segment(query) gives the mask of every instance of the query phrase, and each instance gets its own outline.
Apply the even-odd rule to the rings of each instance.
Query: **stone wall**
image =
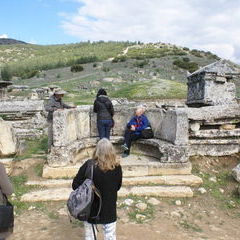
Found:
[[[46,118],[46,114],[44,111],[44,102],[41,100],[22,100],[24,101],[16,100],[7,100],[3,101],[0,101],[0,114],[2,118],[12,124],[15,132],[18,139],[35,139],[41,137],[45,133],[45,129],[47,126]]]
[[[54,134],[54,141],[53,146],[66,146],[75,141],[80,140],[84,138],[94,137],[98,137],[98,134],[96,120],[96,114],[92,110],[92,106],[80,106],[75,109],[71,109],[62,111],[58,111],[54,112],[53,130]],[[114,117],[115,125],[111,133],[112,136],[123,136],[126,128],[127,123],[134,114],[135,108],[133,107],[128,108],[120,106],[115,106],[115,113]],[[146,114],[151,124],[155,134],[155,137],[160,138],[161,125],[164,118],[165,114],[161,109],[157,108],[152,108],[147,110]]]

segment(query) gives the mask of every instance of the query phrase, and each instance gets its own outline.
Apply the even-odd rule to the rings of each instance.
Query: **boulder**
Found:
[[[4,157],[9,156],[16,154],[17,150],[17,140],[12,125],[8,122],[4,121],[1,117],[0,119],[0,130],[1,128],[0,135],[0,157]]]
[[[232,174],[236,181],[240,182],[240,164],[239,164],[234,168],[232,170]]]

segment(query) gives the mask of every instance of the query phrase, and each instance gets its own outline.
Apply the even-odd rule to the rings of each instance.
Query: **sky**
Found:
[[[8,37],[36,44],[51,44],[72,43],[90,40],[95,41],[102,40],[107,41],[111,40],[120,41],[161,42],[170,43],[195,49],[210,51],[216,54],[222,58],[229,59],[240,64],[240,0],[0,0],[0,37]]]

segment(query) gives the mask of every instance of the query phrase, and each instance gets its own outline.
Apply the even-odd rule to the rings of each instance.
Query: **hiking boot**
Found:
[[[121,148],[125,151],[129,150],[129,149],[126,144],[126,143],[122,145],[121,144]]]

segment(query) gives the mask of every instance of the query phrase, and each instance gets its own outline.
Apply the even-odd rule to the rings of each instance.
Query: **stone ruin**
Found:
[[[239,105],[236,100],[236,92],[234,83],[232,83],[232,79],[239,77],[239,72],[235,70],[232,66],[225,61],[219,61],[203,68],[195,72],[188,77],[188,91],[187,106],[181,103],[178,107],[172,103],[168,106],[160,104],[147,104],[148,108],[146,113],[152,125],[155,135],[154,139],[145,139],[134,142],[132,150],[135,156],[143,156],[149,159],[143,168],[151,175],[158,174],[162,174],[162,168],[171,172],[181,168],[188,173],[191,166],[188,156],[199,155],[222,156],[240,152],[240,110]],[[96,127],[96,116],[93,112],[92,106],[79,106],[75,109],[71,109],[58,112],[54,112],[53,131],[54,138],[51,152],[48,156],[48,164],[45,168],[43,174],[48,177],[51,177],[51,168],[58,168],[59,170],[63,167],[73,166],[81,163],[91,156],[98,139],[98,135]],[[23,140],[29,138],[35,139],[43,135],[46,127],[46,115],[44,112],[44,104],[42,100],[29,100],[23,101],[5,100],[0,102],[0,115],[12,126],[17,140]],[[123,142],[123,136],[126,124],[131,117],[137,104],[132,102],[128,104],[124,103],[115,105],[115,126],[111,135],[111,140],[116,147],[117,151],[120,152],[120,146]]]
[[[234,83],[230,81],[234,78],[239,77],[239,73],[230,65],[225,61],[221,61],[209,65],[195,72],[188,77],[188,94],[187,103],[190,107],[175,108],[167,110],[159,107],[149,107],[146,113],[152,125],[155,135],[154,139],[145,139],[134,142],[132,150],[134,154],[141,155],[151,158],[151,163],[148,167],[149,174],[161,174],[161,168],[176,169],[182,167],[190,167],[189,156],[198,155],[220,156],[233,154],[240,151],[240,106],[236,100],[236,91]],[[91,106],[78,106],[77,110],[67,110],[54,113],[53,129],[54,135],[54,143],[50,154],[48,157],[48,166],[54,168],[74,165],[77,163],[81,163],[90,157],[98,139],[98,135],[96,127],[96,116],[93,112]],[[111,140],[118,150],[120,151],[119,145],[123,143],[123,137],[126,124],[133,114],[135,106],[115,106],[116,113],[114,117],[115,123],[115,127],[112,133]],[[49,171],[46,169],[45,174],[48,175]]]
[[[187,102],[188,106],[194,106],[198,107],[205,106],[226,105],[236,103],[236,89],[235,85],[232,80],[239,77],[239,71],[231,65],[225,60],[220,60],[204,67],[191,74],[188,78],[188,89]]]
[[[11,100],[9,99],[0,101],[0,130],[0,158],[14,155],[19,152],[22,143],[27,139],[37,139],[44,135],[46,131],[44,130],[47,126],[46,119],[46,115],[44,111],[44,102],[41,100]],[[8,146],[13,146],[10,151]]]

